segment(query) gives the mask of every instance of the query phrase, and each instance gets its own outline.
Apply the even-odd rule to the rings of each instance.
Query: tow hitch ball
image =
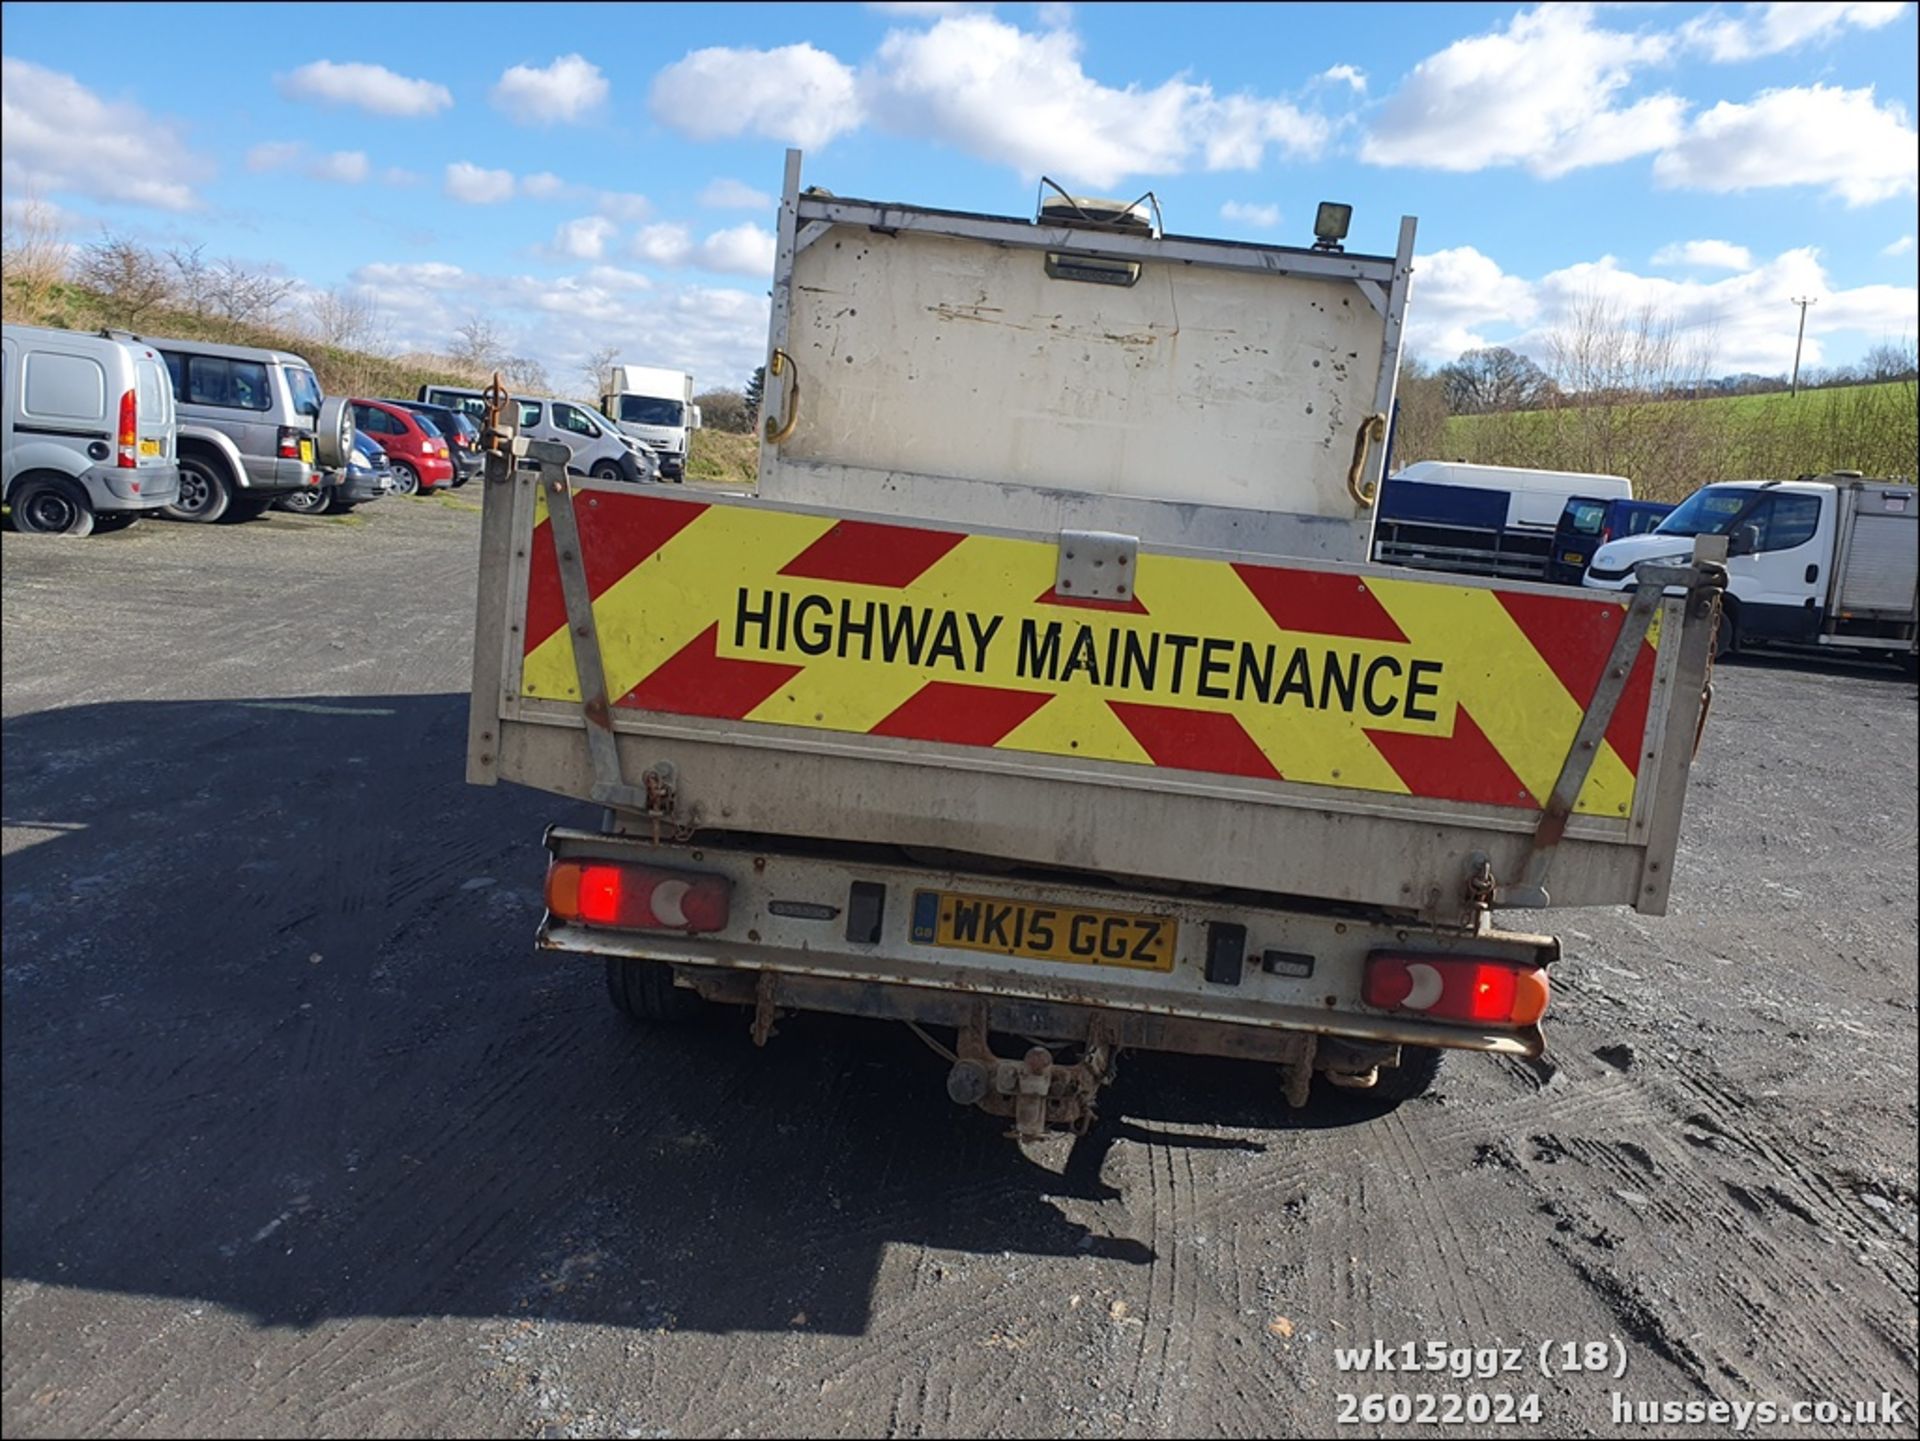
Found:
[[[1052,1128],[1084,1134],[1094,1121],[1096,1092],[1113,1077],[1114,1048],[1098,1037],[1090,1037],[1080,1060],[1071,1066],[1058,1063],[1049,1049],[1036,1043],[1017,1061],[995,1055],[989,1046],[983,1024],[962,1027],[957,1056],[947,1078],[947,1094],[959,1106],[978,1106],[992,1114],[1010,1116],[1014,1123],[1011,1134],[1018,1140],[1039,1140]]]

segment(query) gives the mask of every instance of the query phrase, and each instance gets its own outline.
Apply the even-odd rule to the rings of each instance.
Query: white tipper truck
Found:
[[[1271,1062],[1278,1092],[1303,1105],[1316,1079],[1396,1101],[1425,1087],[1443,1050],[1537,1055],[1556,940],[1495,927],[1493,908],[1626,904],[1659,915],[1668,895],[1721,578],[1712,540],[1623,596],[1362,564],[1408,300],[1415,225],[1403,219],[1391,254],[1346,252],[1337,206],[1312,249],[1171,235],[1137,207],[1062,198],[1022,220],[803,191],[792,151],[781,205],[757,493],[624,488],[566,477],[565,449],[515,436],[511,406],[490,424],[468,775],[599,805],[601,824],[551,827],[541,948],[602,959],[614,1004],[642,1023],[734,1006],[756,1043],[790,1010],[842,1012],[909,1022],[942,1057],[949,1097],[1011,1118],[1020,1137],[1084,1127],[1122,1049],[1222,1055]]]
[[[616,365],[610,373],[611,391],[601,398],[600,409],[627,434],[647,444],[658,456],[663,477],[674,481],[684,478],[692,431],[701,426],[700,409],[693,404],[694,384],[692,374],[672,369],[633,365]]]

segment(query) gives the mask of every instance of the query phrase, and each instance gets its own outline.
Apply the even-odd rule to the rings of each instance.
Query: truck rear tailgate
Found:
[[[591,800],[609,778],[582,740],[591,716],[612,730],[621,780],[634,787],[650,774],[664,824],[950,850],[1170,884],[1224,885],[1438,915],[1458,912],[1474,875],[1510,887],[1544,839],[1553,847],[1551,903],[1663,906],[1702,691],[1710,601],[1676,593],[1661,601],[1645,640],[1616,658],[1628,597],[1356,566],[892,520],[735,496],[698,496],[579,481],[566,511],[577,525],[579,562],[557,531],[535,471],[501,469],[487,499],[469,774]],[[1617,698],[1560,834],[1548,804],[1611,662]],[[596,646],[606,704],[584,706],[576,640]],[[562,572],[573,564],[592,613],[570,616]],[[1095,581],[1069,551],[1111,544]]]

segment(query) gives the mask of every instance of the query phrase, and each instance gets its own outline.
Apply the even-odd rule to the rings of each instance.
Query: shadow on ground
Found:
[[[965,1252],[1152,1258],[1142,1243],[1092,1234],[1063,1216],[1059,1198],[1105,1199],[1100,1162],[1116,1140],[1257,1147],[1232,1135],[1168,1133],[1166,1125],[1212,1123],[1270,1129],[1290,1124],[1272,1073],[1248,1065],[1130,1056],[1101,1127],[1059,1171],[1063,1142],[1037,1163],[1001,1136],[1001,1123],[946,1102],[943,1064],[898,1025],[796,1016],[764,1052],[749,1045],[744,1023],[640,1034],[613,1015],[592,963],[534,952],[546,823],[592,824],[591,812],[531,792],[463,784],[464,697],[440,695],[101,705],[37,713],[5,722],[4,1271],[13,1280],[207,1300],[283,1325],[343,1315],[518,1315],[717,1331],[785,1328],[802,1312],[815,1330],[861,1333],[883,1245],[898,1240]]]

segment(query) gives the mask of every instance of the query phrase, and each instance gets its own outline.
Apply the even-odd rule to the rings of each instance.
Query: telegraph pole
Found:
[[[1790,398],[1797,397],[1802,345],[1803,345],[1807,310],[1810,305],[1817,302],[1817,298],[1795,298],[1791,301],[1800,308],[1799,324],[1790,390]]]

